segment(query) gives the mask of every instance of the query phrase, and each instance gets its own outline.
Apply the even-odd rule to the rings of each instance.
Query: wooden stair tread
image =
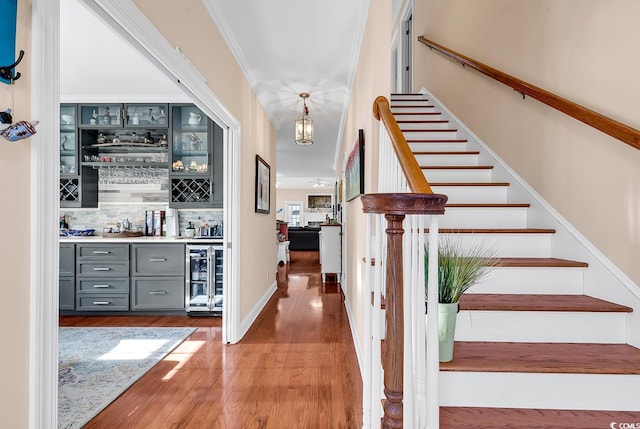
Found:
[[[440,187],[449,186],[453,187],[458,186],[510,186],[510,182],[432,182],[428,184],[433,187],[436,186],[442,186]]]
[[[415,155],[479,155],[480,151],[441,151],[439,152],[411,152]]]
[[[550,373],[591,374],[613,374],[640,375],[640,350],[627,344],[564,343],[526,343],[504,342],[462,342],[455,342],[454,351],[454,359],[450,362],[440,363],[440,371],[485,372]]]
[[[514,258],[509,257],[505,258],[497,258],[500,267],[550,267],[573,268],[584,268],[588,267],[588,263],[584,262],[563,259],[555,258]]]
[[[440,228],[437,232],[445,234],[480,234],[552,234],[556,232],[556,229],[540,228],[504,228],[500,229],[482,228],[474,228],[476,229],[468,228]],[[429,228],[425,228],[425,233],[429,233]]]
[[[530,203],[454,203],[450,204],[446,204],[446,208],[526,208],[530,207]]]
[[[428,104],[422,105],[392,105],[394,104],[390,105],[390,109],[399,108],[415,108],[419,109],[428,108],[435,108],[435,105]],[[423,100],[412,100],[416,102],[418,102]],[[426,99],[425,102],[429,102]]]
[[[427,129],[414,129],[402,130],[403,133],[412,132],[426,132],[445,133],[453,133],[459,131],[456,129],[441,129],[437,128],[433,129]]]
[[[444,170],[486,170],[495,168],[491,165],[464,165],[460,166],[419,166],[423,170],[433,170],[435,169]]]
[[[409,143],[466,143],[469,141],[466,139],[407,139],[406,141]]]
[[[396,121],[398,124],[411,123],[422,123],[426,124],[443,123],[448,123],[451,121],[447,120],[398,120]]]
[[[394,116],[409,115],[442,115],[442,113],[438,112],[396,112],[392,115]]]
[[[633,312],[632,308],[584,295],[556,295],[534,294],[491,294],[467,293],[462,296],[460,300],[460,310],[509,311],[540,311],[593,312]]]
[[[440,407],[440,424],[442,428],[506,429],[529,429],[533,428],[562,429],[609,428],[612,422],[627,423],[633,423],[640,422],[640,412],[630,411],[571,410],[507,408],[458,407]]]

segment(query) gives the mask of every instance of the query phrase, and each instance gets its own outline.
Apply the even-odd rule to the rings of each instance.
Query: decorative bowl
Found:
[[[65,124],[72,124],[73,122],[73,116],[65,114],[64,114],[62,115],[61,116],[62,121],[63,120]]]

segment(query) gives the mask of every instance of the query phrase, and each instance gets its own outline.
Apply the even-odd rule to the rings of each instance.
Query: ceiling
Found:
[[[341,138],[370,0],[233,0],[204,0],[205,4],[277,131],[277,186],[284,188],[310,188],[320,179],[334,186],[336,151]],[[167,101],[184,101],[185,96],[178,87],[141,55],[135,52],[123,38],[108,28],[78,0],[61,0],[61,101],[88,101],[87,98],[112,100],[116,97],[129,102],[133,96],[145,101],[152,97],[163,97]],[[308,92],[309,117],[315,122],[314,145],[300,146],[294,143],[294,120],[302,114],[301,92]]]

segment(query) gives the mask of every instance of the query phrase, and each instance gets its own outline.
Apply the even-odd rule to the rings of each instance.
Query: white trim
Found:
[[[249,313],[242,322],[240,326],[240,337],[243,337],[254,322],[269,300],[276,291],[277,289],[277,281],[274,281],[261,298],[254,306]]]
[[[40,121],[38,132],[32,139],[31,198],[31,250],[30,287],[29,418],[29,429],[57,429],[57,350],[58,306],[58,234],[55,214],[59,213],[58,188],[58,154],[47,136],[58,135],[59,95],[59,0],[32,0],[32,116]],[[225,252],[226,271],[231,283],[232,296],[225,299],[227,313],[223,319],[223,339],[229,342],[239,342],[239,294],[237,285],[239,277],[239,248],[230,244],[239,242],[239,226],[235,219],[239,219],[240,201],[233,195],[239,195],[240,177],[240,124],[208,87],[197,70],[169,44],[130,0],[84,0],[88,7],[100,15],[105,21],[171,78],[176,80],[196,105],[225,129],[226,143],[231,150],[226,152],[229,175],[225,191],[225,248],[232,252]]]
[[[31,68],[32,72],[31,89],[32,118],[39,120],[38,131],[31,139],[31,179],[30,202],[31,206],[30,269],[30,305],[28,310],[30,322],[29,335],[29,429],[57,429],[58,345],[58,225],[56,224],[58,209],[59,156],[50,136],[59,135],[59,85],[58,81],[59,59],[59,0],[32,0],[31,31]]]
[[[359,338],[356,325],[354,319],[353,313],[351,309],[351,305],[347,295],[345,294],[344,304],[348,319],[353,341],[361,376],[364,380],[365,374],[364,369],[363,352]]]
[[[157,65],[160,70],[176,81],[197,106],[224,129],[226,128],[227,145],[233,149],[227,153],[227,165],[233,177],[226,180],[224,218],[225,229],[231,233],[225,235],[224,241],[225,249],[231,249],[231,254],[225,253],[226,272],[229,280],[225,286],[233,292],[230,296],[225,296],[223,324],[223,341],[233,343],[239,341],[238,332],[239,310],[238,276],[239,268],[238,246],[231,243],[239,243],[239,228],[234,220],[239,219],[240,201],[235,197],[239,184],[239,165],[240,123],[211,91],[202,75],[180,51],[171,46],[158,30],[130,0],[84,0],[85,4],[103,18],[107,24],[124,37],[139,51]]]

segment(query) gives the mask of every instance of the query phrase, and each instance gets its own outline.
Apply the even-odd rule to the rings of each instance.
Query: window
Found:
[[[289,226],[301,226],[302,220],[302,201],[297,201],[295,202],[286,202],[286,207],[285,220]]]

